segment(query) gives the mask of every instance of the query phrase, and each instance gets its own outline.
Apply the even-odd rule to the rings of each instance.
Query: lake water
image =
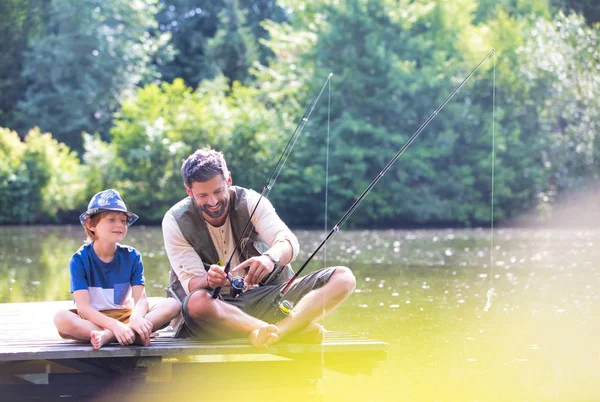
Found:
[[[353,376],[327,371],[318,388],[322,401],[410,400],[415,401],[479,400],[533,401],[546,400],[600,400],[600,349],[598,338],[600,327],[600,230],[498,229],[494,235],[494,248],[490,256],[490,230],[342,231],[329,244],[326,254],[307,268],[308,272],[324,265],[348,265],[357,277],[357,290],[335,313],[325,318],[324,323],[328,329],[367,335],[391,343],[387,358],[370,373]],[[54,227],[0,227],[0,302],[59,300],[70,299],[68,263],[71,255],[82,243],[84,232],[79,226]],[[167,282],[169,266],[164,250],[160,227],[133,226],[125,242],[143,253],[148,293],[160,297]],[[299,260],[304,261],[324,236],[323,232],[296,231],[303,249]],[[490,286],[496,289],[489,310],[484,311]]]

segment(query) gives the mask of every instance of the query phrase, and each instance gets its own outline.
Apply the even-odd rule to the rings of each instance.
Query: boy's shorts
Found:
[[[99,311],[103,314],[120,322],[127,324],[133,311],[130,309],[108,309],[110,310],[105,310]],[[79,314],[77,309],[70,309],[69,311],[74,314],[85,320],[85,318],[80,314]],[[58,331],[60,336],[65,339],[77,339]]]
[[[224,301],[237,307],[247,314],[269,323],[274,323],[280,321],[284,316],[278,310],[273,302],[288,282],[282,284],[262,286],[250,289],[234,299],[229,293],[224,293],[220,294],[219,298]],[[303,297],[312,290],[320,288],[328,282],[336,267],[331,267],[319,270],[301,278],[297,279],[284,296],[284,300],[290,301],[295,305]],[[182,312],[184,320],[184,326],[179,337],[194,336],[207,337],[208,335],[192,318],[189,314],[188,309],[188,301],[193,293],[201,291],[209,291],[212,295],[212,290],[203,289],[199,289],[187,296],[182,303]]]

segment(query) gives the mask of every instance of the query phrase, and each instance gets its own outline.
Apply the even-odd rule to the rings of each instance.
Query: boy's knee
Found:
[[[177,300],[175,298],[169,297],[171,298],[167,298],[165,302],[167,311],[168,311],[170,316],[176,316],[180,313],[181,309],[181,303]]]
[[[56,313],[53,319],[54,325],[58,328],[63,328],[68,325],[71,321],[72,315],[74,314],[70,311],[66,310],[61,310]]]

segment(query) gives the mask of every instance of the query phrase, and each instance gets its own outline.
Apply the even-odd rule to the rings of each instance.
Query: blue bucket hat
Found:
[[[113,211],[122,212],[126,214],[128,218],[127,219],[128,226],[134,223],[139,217],[139,216],[127,210],[128,209],[117,191],[113,189],[108,189],[98,193],[93,196],[88,205],[87,211],[80,215],[79,219],[82,226],[85,226],[85,221],[89,218],[103,211]]]

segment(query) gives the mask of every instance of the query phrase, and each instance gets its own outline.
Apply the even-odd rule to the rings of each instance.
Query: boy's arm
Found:
[[[89,291],[87,290],[78,290],[73,292],[74,297],[78,313],[89,321],[104,329],[105,328],[111,330],[114,334],[118,342],[123,345],[130,344],[135,340],[134,332],[124,324],[115,319],[109,317],[103,314],[92,306],[90,303]]]
[[[133,285],[132,288],[132,294],[134,301],[134,306],[131,317],[144,317],[147,313],[149,309],[149,305],[147,299],[144,285]]]
[[[134,285],[132,288],[132,293],[134,300],[134,307],[130,318],[129,327],[135,331],[144,341],[149,340],[153,328],[153,324],[145,318],[149,308],[148,300],[147,299],[144,285]]]

